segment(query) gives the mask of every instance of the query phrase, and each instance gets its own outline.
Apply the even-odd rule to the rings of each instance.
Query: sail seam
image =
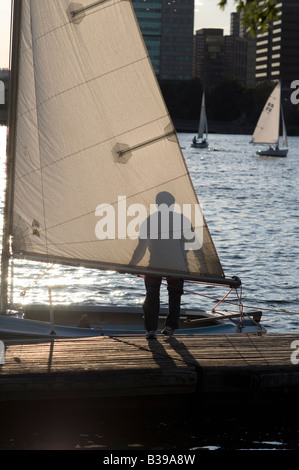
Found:
[[[189,175],[189,173],[188,172],[177,177],[163,182],[157,185],[134,194],[127,197],[128,200],[137,196],[164,186],[165,184],[170,183],[174,181],[176,181]],[[51,230],[68,223],[83,218],[92,214],[94,214],[94,211],[91,211],[69,219],[52,226],[48,227],[47,226],[47,230]],[[14,239],[19,241],[27,238],[31,235],[29,234],[25,235],[18,238]],[[118,201],[113,201],[115,202],[110,203],[111,206],[118,204]],[[44,232],[44,230],[40,230],[40,234]]]
[[[100,240],[102,244],[105,241],[109,242],[111,240],[107,238],[107,239],[102,240],[96,239],[85,240],[69,241],[61,243],[52,243],[48,242],[47,247],[60,247],[64,246],[77,245],[89,244],[98,243]],[[170,232],[166,230],[165,231],[161,231],[158,233],[162,236],[164,234],[168,235],[172,233],[173,234],[180,233],[181,235],[181,230],[174,230]],[[54,226],[50,227],[50,229],[54,229],[64,224],[64,223],[68,223],[74,220],[76,220],[76,218],[74,218],[62,223],[58,224]],[[129,236],[124,237],[123,235],[120,239],[120,237],[116,237],[117,240],[129,240],[132,238]],[[24,235],[17,238],[17,241],[21,241],[25,239],[31,235]],[[90,215],[92,213],[88,213],[83,216],[78,216],[77,219],[78,219],[82,217]],[[39,233],[43,233],[45,231],[41,230],[40,229]],[[176,240],[179,238],[175,238]]]
[[[22,55],[29,50],[33,49],[33,45],[41,39],[56,32],[61,29],[68,26],[70,22],[66,22],[54,28],[35,38],[34,41],[32,41],[32,47],[28,47],[21,52],[21,56]],[[122,2],[124,0],[119,0],[119,1],[112,4],[113,5],[108,5],[103,8],[108,8]],[[102,3],[107,2],[110,0],[102,0]],[[89,14],[94,14],[95,12],[91,13]]]
[[[16,176],[16,180],[20,180],[29,176],[39,171],[43,170],[61,162],[69,158],[75,157],[81,153],[89,150],[107,142],[111,141],[111,136],[103,141],[97,142],[92,145],[88,147],[83,148],[71,154],[62,157],[53,162],[51,162],[46,165],[42,167],[35,168],[35,169],[20,176]],[[152,121],[147,122],[133,128],[127,130],[123,133],[113,136],[114,140],[119,140],[122,136],[142,128],[166,118],[170,118],[168,113],[164,115],[157,118]],[[163,137],[167,137],[169,135],[164,133]],[[171,135],[175,135],[175,129],[171,134]],[[135,146],[138,147],[140,146]]]
[[[128,68],[142,62],[143,61],[149,60],[149,56],[148,54],[135,61],[129,63],[105,73],[92,78],[81,83],[77,84],[58,93],[37,104],[36,106],[31,108],[27,110],[23,113],[19,115],[18,116],[19,119],[26,115],[26,114],[31,112],[42,106],[48,102],[60,96],[83,86],[88,85],[92,82],[94,82],[102,78],[119,71],[123,69]]]

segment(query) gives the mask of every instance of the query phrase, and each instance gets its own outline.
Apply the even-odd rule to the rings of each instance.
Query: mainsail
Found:
[[[280,81],[276,86],[272,92],[263,109],[257,124],[251,140],[252,143],[260,143],[277,144],[279,140],[279,126],[280,122],[281,102],[281,86]]]
[[[224,274],[204,218],[196,216],[195,210],[189,211],[193,231],[202,235],[201,249],[178,249],[179,244],[165,242],[159,256],[151,257],[147,249],[141,257],[134,256],[140,240],[128,234],[127,225],[136,221],[136,212],[142,205],[150,215],[158,194],[162,192],[172,195],[178,207],[197,207],[198,203],[173,125],[164,103],[130,0],[105,0],[94,2],[83,0],[79,3],[72,3],[68,0],[14,0],[14,11],[18,26],[13,42],[15,104],[9,126],[8,187],[6,196],[5,237],[3,257],[5,263],[8,247],[8,239],[12,239],[12,256],[34,260],[132,272],[182,276],[186,278],[209,278],[225,281]],[[108,237],[98,237],[96,226],[100,222]]]

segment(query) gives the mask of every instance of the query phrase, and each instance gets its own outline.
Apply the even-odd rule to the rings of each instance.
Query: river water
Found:
[[[299,331],[299,291],[298,287],[299,269],[299,137],[289,137],[289,155],[285,158],[259,157],[255,155],[256,148],[248,142],[251,136],[211,134],[209,149],[191,149],[192,134],[179,134],[179,139],[191,177],[226,275],[230,277],[236,275],[242,279],[242,300],[245,306],[255,307],[263,311],[263,322],[269,332],[289,333]],[[15,303],[48,302],[48,286],[53,286],[53,303],[74,303],[131,305],[142,304],[144,297],[144,287],[143,280],[134,276],[120,275],[115,273],[55,266],[39,281],[35,282],[47,269],[47,265],[22,261],[14,261],[14,294],[13,299]],[[210,288],[208,292],[201,287],[196,288],[187,286],[189,292],[183,296],[183,305],[192,308],[197,307],[212,308],[216,302],[203,296],[222,297],[226,291]],[[0,126],[0,156],[3,168],[5,156],[5,128]],[[4,168],[0,178],[1,206],[3,205]],[[161,291],[162,303],[167,304],[167,289]],[[25,288],[26,297],[19,296]]]
[[[207,149],[193,149],[190,145],[193,134],[179,134],[179,139],[191,177],[226,275],[230,276],[237,275],[242,279],[242,300],[245,306],[257,308],[263,311],[263,323],[269,333],[299,333],[299,291],[298,287],[299,271],[299,137],[289,137],[289,152],[287,158],[256,157],[256,148],[249,143],[251,136],[211,134],[209,140],[211,146]],[[19,435],[15,428],[0,435],[0,448],[71,448],[124,449],[128,450],[143,449],[247,449],[297,449],[299,427],[289,417],[284,415],[281,422],[257,421],[255,426],[250,426],[234,417],[213,420],[207,416],[200,425],[185,414],[178,413],[174,416],[159,416],[154,424],[145,416],[134,424],[135,420],[120,420],[117,424],[108,417],[95,418],[84,425],[69,427],[63,437],[58,433],[58,425],[51,435],[48,427],[46,432],[36,425]],[[15,303],[47,302],[48,286],[53,286],[54,302],[59,303],[84,302],[92,304],[140,305],[144,298],[144,287],[142,279],[125,275],[55,266],[35,285],[35,281],[45,270],[47,265],[15,261],[14,299]],[[200,286],[195,294],[187,293],[183,296],[183,306],[212,308],[215,302],[200,294],[207,294]],[[5,147],[5,127],[0,127],[1,189],[1,206],[3,202]],[[208,296],[216,297],[223,296],[208,287]],[[167,291],[161,291],[161,302],[167,304]],[[25,298],[19,295],[24,289],[28,289]],[[184,437],[182,441],[182,426],[184,430]]]

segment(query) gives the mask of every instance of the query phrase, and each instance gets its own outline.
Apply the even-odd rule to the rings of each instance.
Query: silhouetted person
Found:
[[[175,212],[174,198],[169,192],[160,192],[156,198],[156,203],[159,209],[149,216],[140,226],[139,239],[139,243],[132,257],[130,264],[137,265],[143,257],[148,248],[150,255],[148,267],[161,267],[161,272],[165,267],[165,270],[175,270],[186,271],[188,267],[185,244],[186,240],[183,230],[191,232],[191,222],[180,213]],[[160,288],[162,280],[162,276],[154,275],[145,275],[146,298],[143,307],[145,318],[144,322],[147,333],[147,338],[155,338],[156,331],[158,327],[158,319],[160,308]],[[166,276],[168,286],[169,306],[169,310],[162,333],[171,336],[179,326],[180,308],[181,298],[183,291],[184,280],[178,277]],[[161,210],[161,206],[167,207],[166,214]],[[190,241],[190,235],[187,239]]]

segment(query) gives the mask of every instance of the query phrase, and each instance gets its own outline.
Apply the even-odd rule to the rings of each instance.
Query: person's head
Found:
[[[168,206],[170,206],[174,204],[175,200],[174,196],[170,193],[166,191],[161,191],[163,192],[158,193],[156,197],[156,205],[159,206],[163,204],[165,204]]]

